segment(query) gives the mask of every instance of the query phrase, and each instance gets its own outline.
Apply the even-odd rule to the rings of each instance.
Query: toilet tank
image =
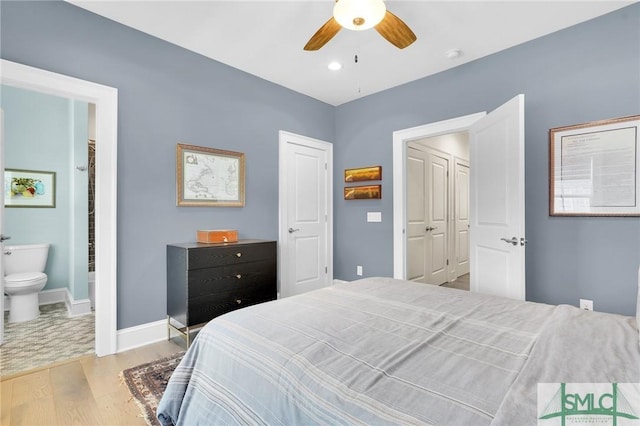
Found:
[[[17,273],[30,272],[44,272],[48,256],[49,244],[31,244],[27,245],[4,245],[5,275],[9,275]]]

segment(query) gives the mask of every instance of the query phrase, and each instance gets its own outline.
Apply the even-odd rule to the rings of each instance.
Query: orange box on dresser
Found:
[[[197,230],[197,242],[202,243],[214,243],[237,242],[238,240],[238,230]]]

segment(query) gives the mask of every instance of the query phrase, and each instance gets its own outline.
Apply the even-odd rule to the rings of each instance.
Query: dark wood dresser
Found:
[[[189,333],[219,315],[244,307],[276,299],[277,295],[277,245],[276,241],[254,240],[240,240],[235,243],[223,243],[213,244],[195,243],[173,244],[167,245],[167,303],[168,339],[172,329],[179,332],[186,338],[188,347],[190,343]]]

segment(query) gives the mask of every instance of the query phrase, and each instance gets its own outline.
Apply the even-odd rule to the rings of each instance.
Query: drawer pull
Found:
[[[239,279],[243,278],[242,277],[242,275],[240,274],[236,274],[236,278]]]
[[[239,252],[237,253],[236,254],[236,255],[238,258],[242,256],[242,254],[243,253]]]
[[[240,299],[236,299],[236,302],[239,306],[242,302],[242,300]]]

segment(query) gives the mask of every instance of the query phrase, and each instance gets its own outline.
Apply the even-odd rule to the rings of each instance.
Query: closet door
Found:
[[[407,152],[407,279],[424,283],[438,285],[447,281],[448,249],[449,234],[447,217],[448,213],[449,161],[447,157],[425,147],[409,146]]]

